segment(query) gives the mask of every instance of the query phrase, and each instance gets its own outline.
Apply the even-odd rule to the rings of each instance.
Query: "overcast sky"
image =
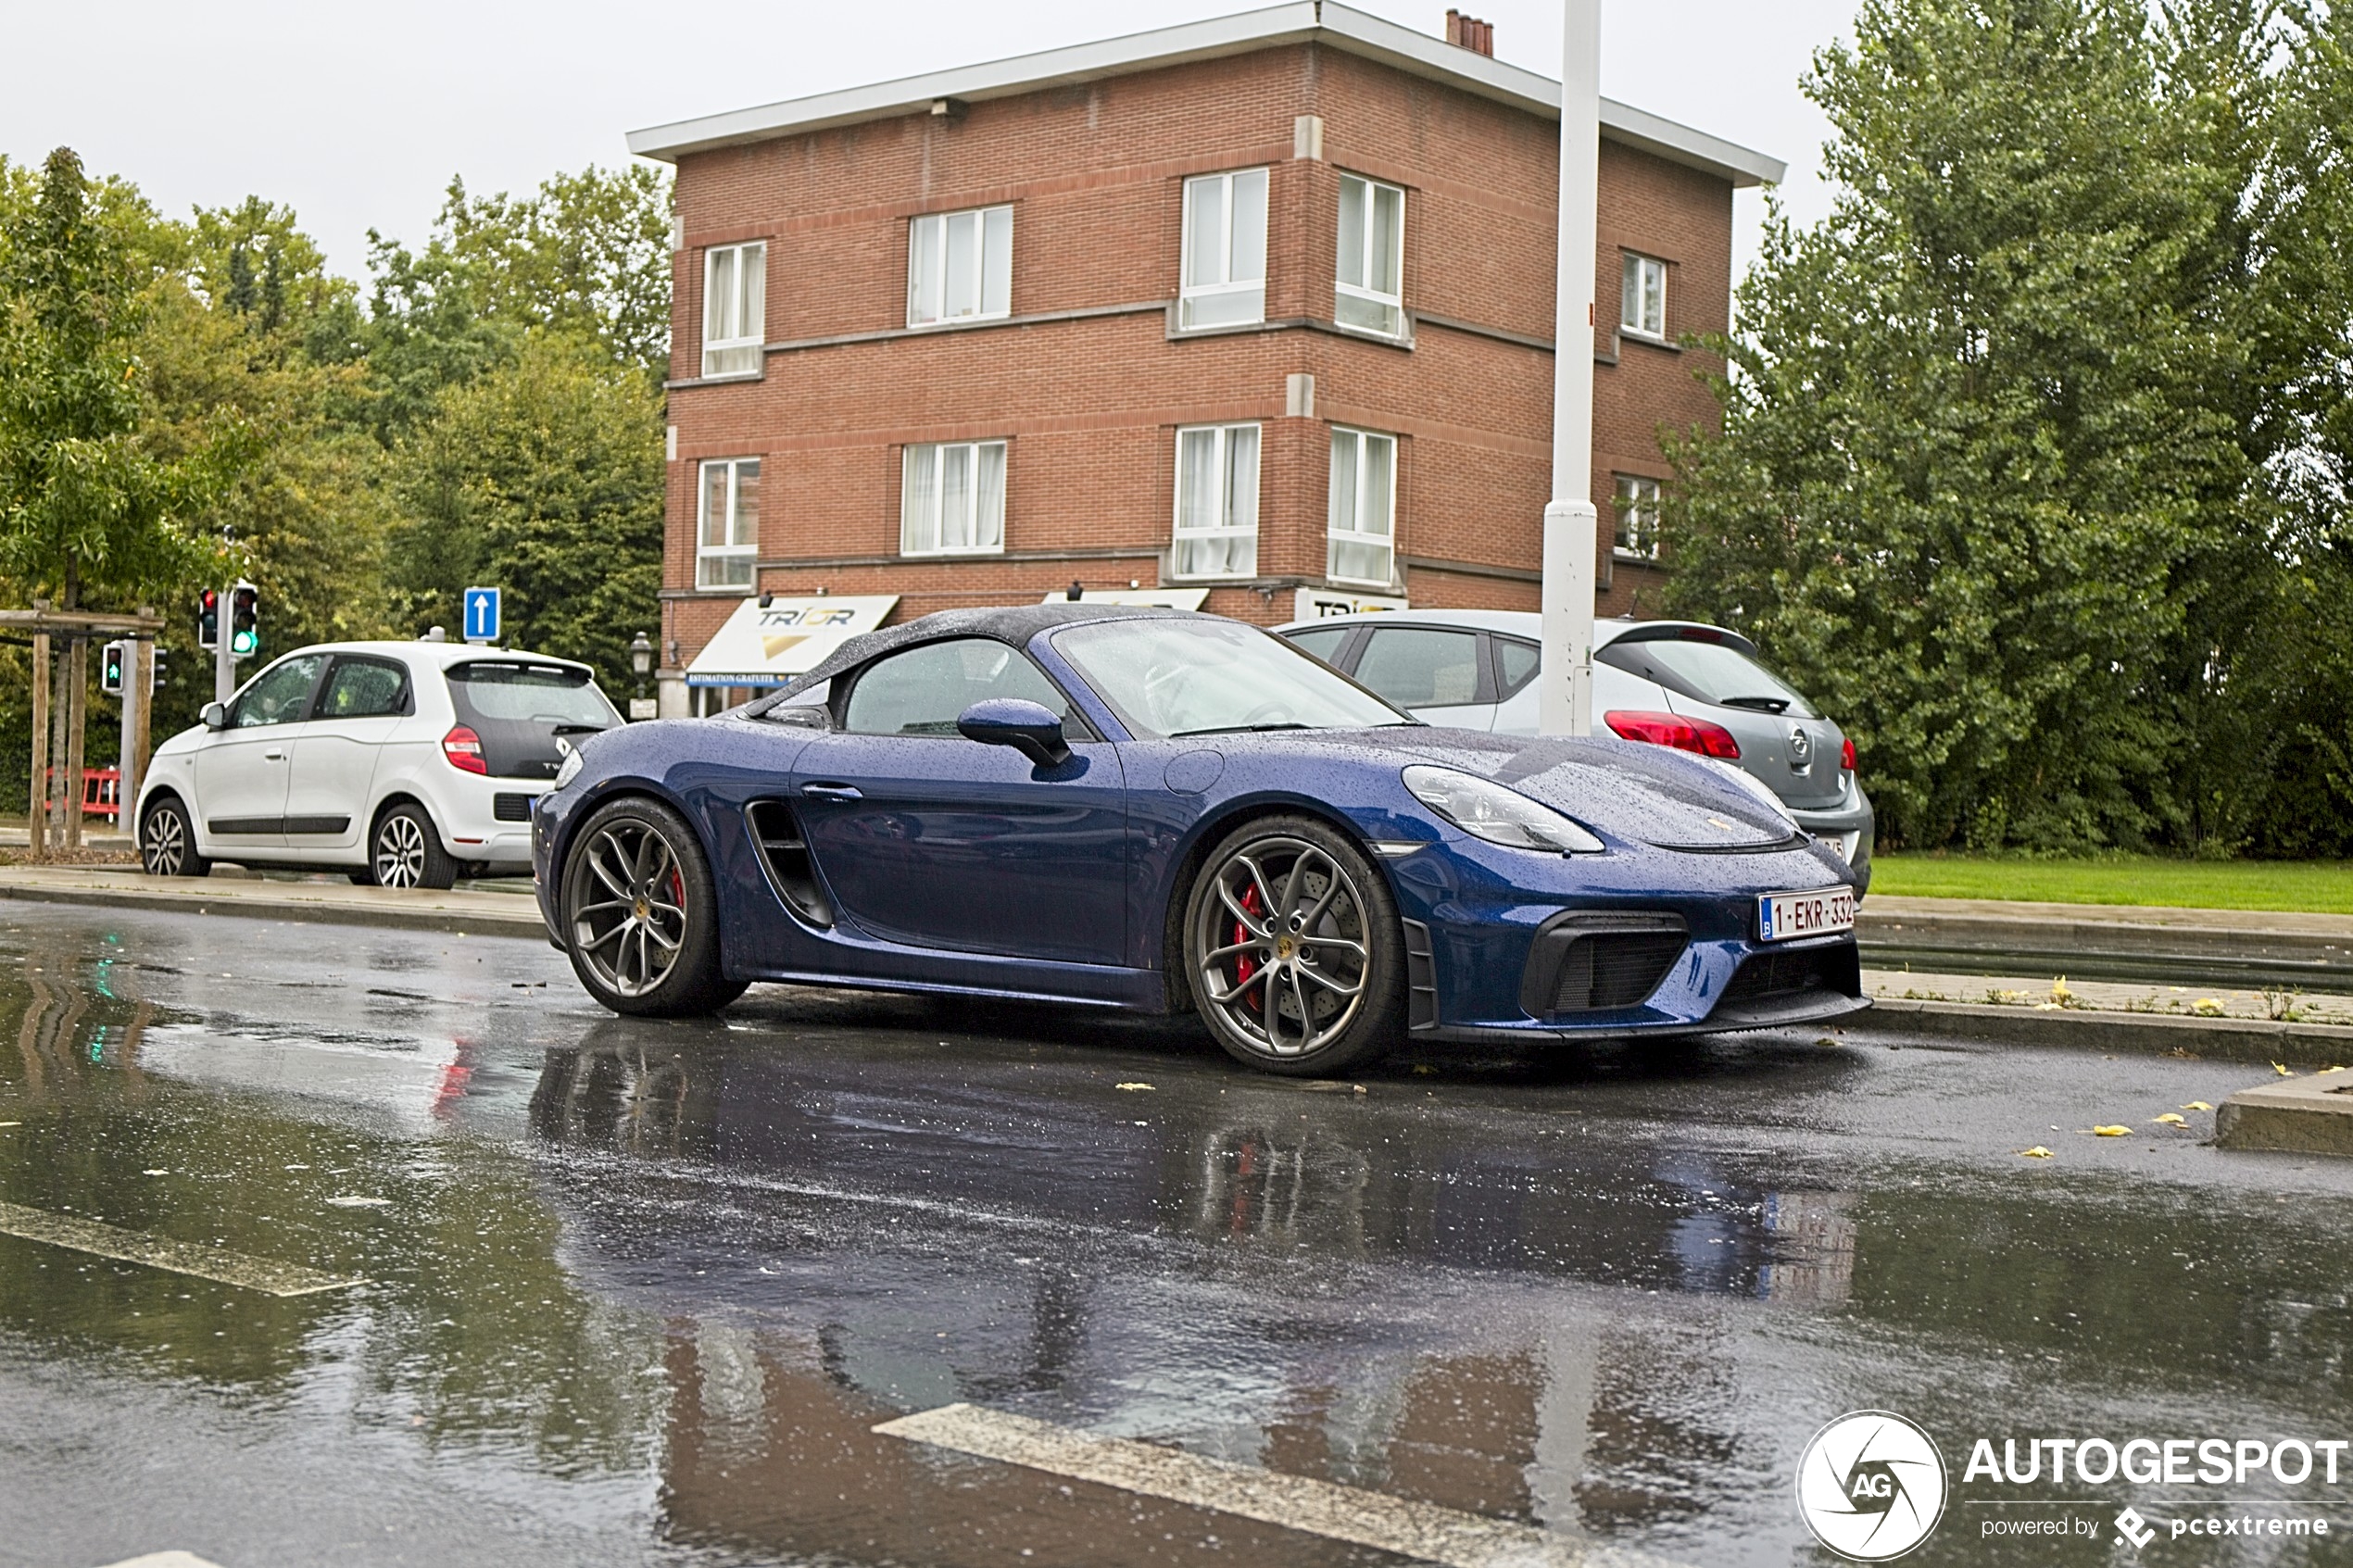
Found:
[[[78,148],[90,169],[126,175],[171,216],[255,194],[293,207],[340,272],[364,277],[367,230],[421,241],[453,173],[477,191],[528,190],[552,171],[627,161],[626,130],[1252,8],[1250,0],[1021,0],[1017,3],[783,4],[710,0],[676,6],[598,0],[411,0],[396,6],[264,0],[232,9],[132,0],[85,7],[35,0],[0,0],[0,30],[9,60],[0,93],[0,155],[34,162],[61,143]],[[1813,174],[1827,127],[1796,86],[1815,49],[1848,28],[1856,0],[1604,0],[1602,89],[1608,95],[1786,159],[1792,171],[1783,194],[1801,219],[1819,215],[1826,199]],[[1556,78],[1562,15],[1559,0],[1491,0],[1467,7],[1494,23],[1498,56]],[[1356,0],[1361,7],[1422,31],[1442,33],[1444,0]],[[1761,203],[1746,192],[1737,206],[1739,255],[1751,253]]]

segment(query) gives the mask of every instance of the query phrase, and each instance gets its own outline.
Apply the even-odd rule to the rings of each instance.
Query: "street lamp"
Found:
[[[1554,453],[1551,502],[1543,516],[1541,600],[1543,655],[1539,682],[1540,733],[1583,735],[1591,729],[1592,650],[1598,536],[1598,512],[1592,499],[1592,355],[1599,112],[1598,72],[1600,0],[1564,0],[1564,58],[1559,180]]]
[[[655,647],[648,637],[641,629],[635,636],[629,647],[631,663],[635,678],[631,718],[635,719],[648,716],[642,711],[645,681],[652,667]]]

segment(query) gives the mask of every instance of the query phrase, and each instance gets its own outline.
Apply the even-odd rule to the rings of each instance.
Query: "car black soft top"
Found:
[[[805,690],[887,652],[924,642],[957,637],[983,636],[1022,648],[1041,631],[1078,622],[1127,618],[1205,619],[1194,613],[1162,608],[1063,601],[1022,606],[959,608],[938,611],[901,624],[850,637],[824,659],[781,688],[730,711],[728,717],[754,719]]]

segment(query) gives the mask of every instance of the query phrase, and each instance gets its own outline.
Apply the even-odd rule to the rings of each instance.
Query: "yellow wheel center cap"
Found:
[[[649,905],[642,898],[635,901],[634,910],[636,919],[643,922],[649,917]]]
[[[1277,938],[1275,947],[1275,953],[1277,960],[1287,960],[1293,957],[1298,947],[1292,937],[1284,935]]]

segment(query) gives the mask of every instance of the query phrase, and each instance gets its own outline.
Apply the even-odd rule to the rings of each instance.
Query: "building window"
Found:
[[[1659,340],[1665,340],[1667,264],[1662,260],[1628,252],[1623,256],[1623,272],[1620,331]]]
[[[702,375],[709,378],[760,373],[764,324],[765,245],[762,242],[707,249],[703,316]]]
[[[1010,313],[1013,208],[1009,206],[916,217],[910,224],[909,297],[908,324],[918,326],[1000,318]]]
[[[1387,586],[1393,581],[1393,535],[1396,445],[1395,437],[1337,428],[1332,433],[1327,536],[1327,578],[1336,581]]]
[[[1184,185],[1183,262],[1178,321],[1180,330],[1253,323],[1264,320],[1268,174],[1264,169],[1191,178]]]
[[[1398,187],[1343,173],[1340,189],[1336,320],[1340,324],[1391,336],[1403,333],[1402,257],[1404,192]]]
[[[1616,477],[1616,517],[1614,548],[1617,556],[1654,563],[1660,558],[1662,485],[1657,479],[1620,474]]]
[[[910,556],[998,553],[1003,548],[1007,444],[992,442],[909,445],[905,448],[902,490],[902,554]]]
[[[1254,576],[1256,566],[1260,428],[1254,424],[1184,429],[1177,433],[1176,503],[1172,558],[1173,574],[1181,578],[1225,578]]]
[[[706,461],[700,465],[700,493],[697,558],[698,587],[748,587],[753,583],[758,537],[760,461],[757,458]]]

